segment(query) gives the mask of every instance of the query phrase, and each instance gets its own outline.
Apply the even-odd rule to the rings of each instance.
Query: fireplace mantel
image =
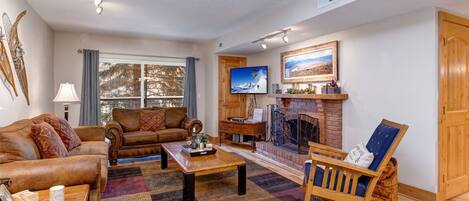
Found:
[[[269,94],[268,96],[270,97],[286,99],[304,99],[323,100],[347,100],[348,98],[348,94]]]

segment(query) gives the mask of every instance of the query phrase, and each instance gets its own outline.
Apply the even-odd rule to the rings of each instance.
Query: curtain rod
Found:
[[[99,52],[103,54],[114,55],[130,56],[147,57],[152,57],[161,58],[178,59],[186,59],[186,57],[182,57],[164,56],[151,55],[139,54],[133,54],[121,53],[103,52]],[[76,51],[80,54],[83,53],[83,49],[79,49]],[[196,62],[197,61],[201,60],[199,58],[195,58]]]

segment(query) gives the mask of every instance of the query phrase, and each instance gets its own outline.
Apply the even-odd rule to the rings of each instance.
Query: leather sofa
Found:
[[[186,108],[182,107],[176,107],[174,108],[157,108],[135,109],[121,109],[115,108],[112,112],[112,120],[106,123],[106,136],[111,142],[109,157],[111,165],[115,165],[118,158],[139,157],[152,155],[160,153],[161,146],[159,145],[162,143],[186,140],[187,136],[201,132],[203,126],[201,121],[192,118],[188,118]],[[154,132],[148,131],[140,131],[140,110],[151,110],[153,109],[165,109],[165,129]]]
[[[55,185],[62,185],[69,186],[85,184],[90,184],[90,189],[89,200],[100,200],[100,195],[105,189],[107,180],[108,162],[108,152],[109,146],[105,142],[105,131],[103,127],[95,126],[80,127],[74,129],[80,138],[81,142],[81,146],[75,148],[68,153],[69,157],[48,159],[41,159],[39,150],[31,137],[31,126],[35,124],[43,122],[44,117],[55,114],[45,114],[29,119],[25,119],[15,122],[10,125],[0,128],[0,179],[11,179],[11,185],[7,188],[13,193],[25,190],[46,190]]]

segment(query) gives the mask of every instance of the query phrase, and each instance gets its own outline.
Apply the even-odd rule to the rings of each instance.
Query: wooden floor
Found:
[[[451,201],[469,201],[469,193],[465,193],[467,194],[464,194],[455,198],[451,199]]]
[[[248,159],[285,177],[301,185],[303,180],[303,174],[302,172],[292,168],[266,157],[259,154],[253,153],[250,150],[231,145],[224,144],[222,147],[225,151],[234,152]],[[418,201],[418,200],[408,197],[404,195],[400,194],[399,197],[399,201]],[[469,194],[466,199],[457,199],[452,201],[461,201],[465,200],[469,201]]]

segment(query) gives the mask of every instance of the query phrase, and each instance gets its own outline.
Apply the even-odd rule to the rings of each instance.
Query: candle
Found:
[[[64,201],[64,186],[62,185],[57,185],[59,186],[54,186],[49,189],[49,191],[50,201]]]

